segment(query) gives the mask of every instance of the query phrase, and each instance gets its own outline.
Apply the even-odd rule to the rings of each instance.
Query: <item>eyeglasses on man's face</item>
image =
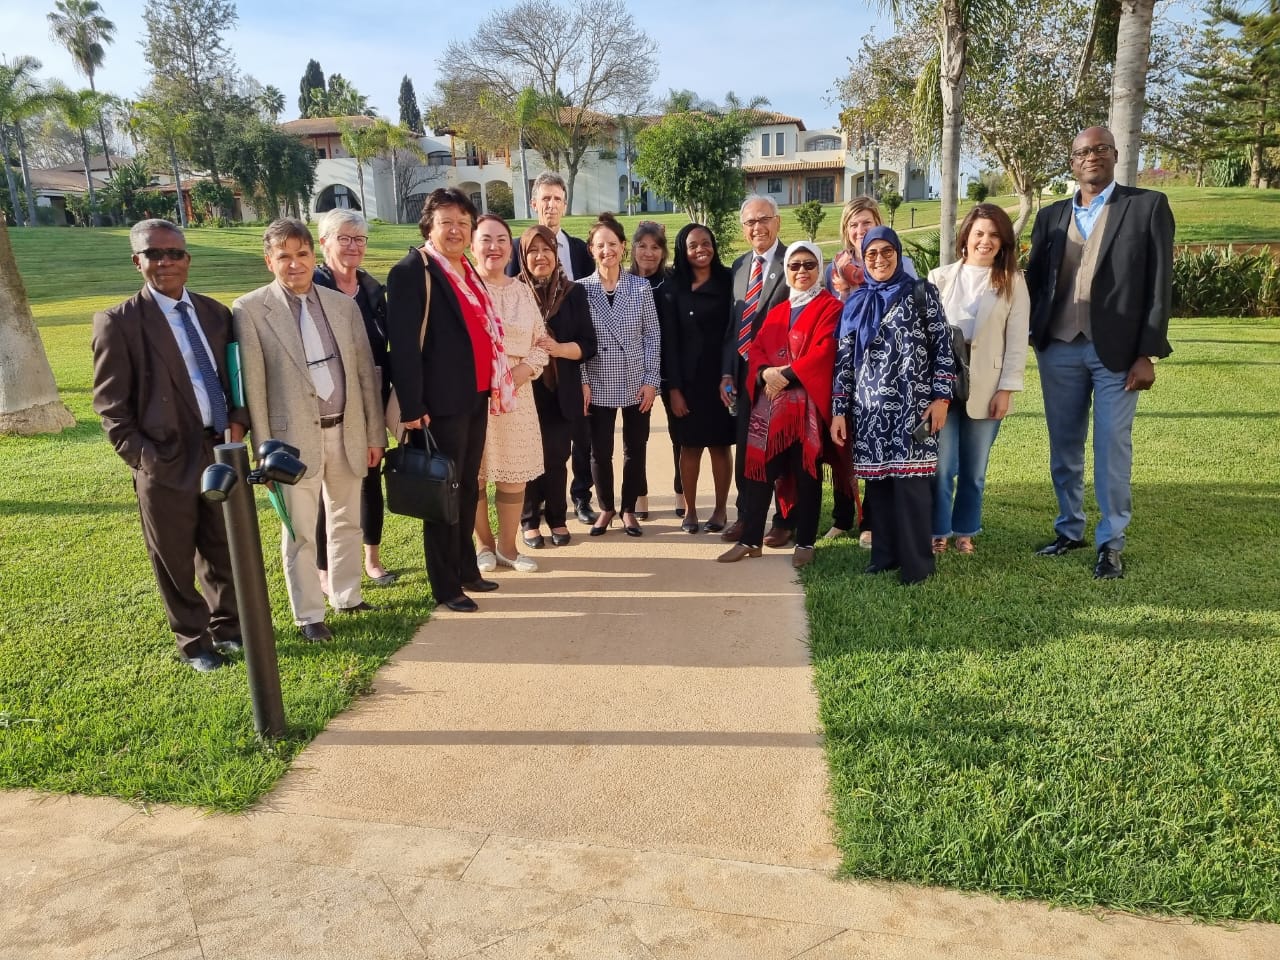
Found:
[[[163,260],[178,262],[186,259],[189,255],[188,251],[182,248],[172,247],[168,248],[147,248],[138,252],[138,255],[152,262],[159,262]]]
[[[1096,156],[1100,158],[1105,158],[1115,153],[1116,149],[1111,144],[1101,143],[1090,146],[1084,147],[1071,151],[1070,156],[1073,160],[1083,160],[1091,156]]]
[[[771,215],[767,216],[745,219],[741,221],[743,227],[749,230],[755,229],[757,227],[766,226],[778,218],[778,215]]]

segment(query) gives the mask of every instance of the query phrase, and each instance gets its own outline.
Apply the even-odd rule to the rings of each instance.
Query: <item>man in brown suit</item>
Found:
[[[96,314],[93,321],[94,407],[116,452],[131,467],[145,541],[163,603],[183,661],[203,673],[226,664],[223,654],[241,649],[238,615],[222,509],[200,497],[200,478],[233,415],[228,402],[225,354],[231,331],[231,313],[215,300],[186,290],[190,261],[182,231],[169,221],[152,219],[135,224],[130,233],[132,260],[146,282],[138,294],[114,308]],[[204,595],[194,586],[198,577]]]

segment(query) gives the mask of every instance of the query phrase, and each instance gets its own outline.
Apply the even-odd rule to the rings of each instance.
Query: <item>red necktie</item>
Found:
[[[752,320],[759,307],[759,302],[763,284],[762,269],[764,258],[758,254],[753,257],[753,264],[749,279],[738,337],[737,351],[745,360],[747,356],[752,339]]]

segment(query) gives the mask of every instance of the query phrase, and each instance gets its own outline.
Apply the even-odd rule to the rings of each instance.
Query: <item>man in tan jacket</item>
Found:
[[[378,465],[384,452],[386,434],[375,368],[359,309],[349,297],[313,284],[315,261],[313,237],[306,225],[294,218],[274,221],[264,233],[264,261],[276,280],[242,297],[233,304],[234,329],[240,345],[245,392],[254,443],[275,437],[298,448],[308,471],[296,485],[281,487],[294,532],[282,531],[282,553],[288,591],[295,621],[306,640],[331,640],[332,634],[325,624],[324,596],[316,565],[315,528],[322,496],[328,520],[330,602],[339,613],[374,609],[363,601],[360,584],[362,547],[359,520],[361,482],[370,467]],[[233,440],[244,430],[232,427]]]

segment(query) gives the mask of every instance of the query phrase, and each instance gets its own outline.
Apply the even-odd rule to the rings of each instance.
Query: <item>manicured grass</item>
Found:
[[[1173,357],[1159,364],[1156,388],[1141,400],[1135,428],[1134,513],[1122,582],[1092,581],[1090,549],[1055,559],[1034,558],[1033,549],[1051,539],[1055,505],[1047,469],[1047,445],[1035,364],[993,451],[977,556],[944,555],[937,577],[919,588],[903,588],[890,576],[862,576],[868,555],[848,541],[821,551],[805,577],[815,669],[832,778],[832,799],[844,872],[1082,904],[1280,922],[1280,591],[1280,486],[1276,377],[1280,370],[1280,320],[1175,320]]]

